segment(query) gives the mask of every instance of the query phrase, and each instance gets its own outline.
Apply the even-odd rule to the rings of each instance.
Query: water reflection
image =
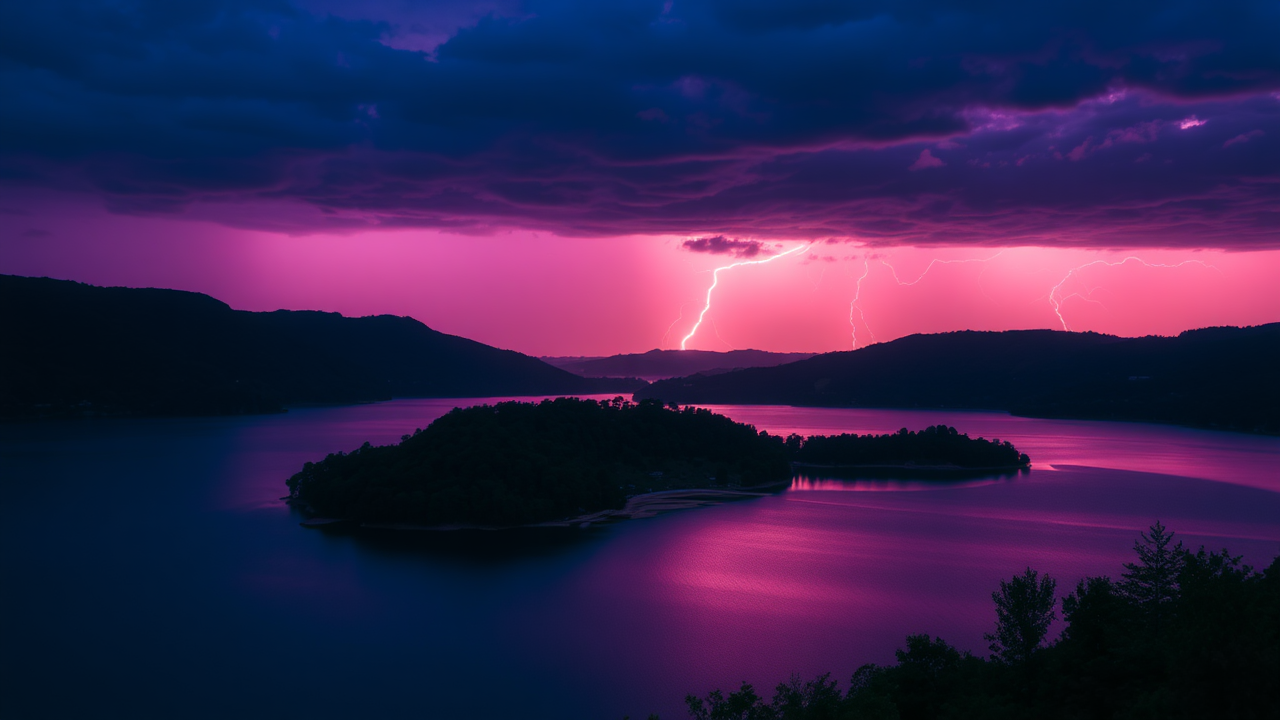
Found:
[[[944,422],[972,435],[1007,439],[1032,456],[1036,468],[1026,475],[948,481],[797,475],[789,491],[762,498],[599,527],[518,533],[338,533],[304,528],[281,500],[285,479],[306,462],[368,442],[387,444],[467,400],[416,400],[355,407],[315,408],[257,417],[0,425],[0,678],[0,715],[7,717],[126,715],[133,717],[413,717],[470,718],[685,717],[681,697],[748,680],[766,688],[790,675],[831,671],[843,681],[864,662],[889,662],[908,633],[927,632],[979,653],[993,621],[990,597],[998,582],[1030,564],[1068,588],[1085,575],[1120,572],[1138,530],[1160,518],[1190,546],[1228,547],[1253,564],[1267,564],[1280,549],[1280,439],[1142,425],[1033,420],[998,414],[741,407],[717,408],[772,433],[886,432]]]
[[[788,492],[807,492],[822,491],[845,492],[914,492],[956,488],[969,488],[1010,482],[1020,475],[1015,472],[993,475],[986,475],[975,479],[932,480],[893,478],[877,478],[814,476],[799,474],[793,478],[788,488]]]
[[[565,527],[508,528],[491,530],[465,529],[443,531],[369,527],[340,523],[305,529],[332,539],[358,542],[365,550],[390,558],[424,558],[470,566],[511,564],[562,554],[578,546],[600,540],[605,532],[605,525],[595,524],[587,528]],[[294,513],[296,520],[303,520],[300,514]]]
[[[1140,423],[1059,420],[1016,417],[1004,413],[969,411],[706,405],[710,409],[774,434],[789,434],[892,433],[903,427],[915,430],[943,423],[973,437],[999,438],[1010,442],[1029,455],[1036,471],[1050,471],[1062,466],[1103,468],[1200,478],[1280,492],[1280,438]]]

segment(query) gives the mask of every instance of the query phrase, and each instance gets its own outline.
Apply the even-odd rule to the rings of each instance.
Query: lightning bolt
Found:
[[[860,298],[862,283],[868,276],[870,271],[869,259],[864,255],[864,273],[857,279],[856,286],[855,295],[850,304],[849,322],[851,326],[852,342],[852,349],[857,349],[856,325],[853,316],[855,309],[871,337],[872,343],[876,342],[874,334],[867,323],[862,309],[858,304]]]
[[[820,289],[820,286],[825,277],[826,266],[824,265],[821,269],[820,275],[818,280],[814,282],[811,276],[811,272],[807,272],[806,275],[813,286],[813,295]]]
[[[710,321],[713,328],[715,334],[718,339],[732,350],[736,350],[736,348],[729,343],[720,335],[718,331],[718,327],[715,322],[713,317]]]
[[[935,265],[941,264],[945,265],[950,264],[961,264],[977,262],[982,263],[988,262],[997,258],[1005,251],[1001,250],[995,254],[987,258],[964,259],[958,260],[945,260],[933,259],[921,274],[914,281],[908,282],[903,282],[898,276],[895,268],[882,258],[880,262],[890,269],[896,282],[902,286],[911,286],[916,284],[922,280]]]
[[[668,328],[662,337],[659,343],[660,347],[665,345],[666,340],[671,331],[675,326],[678,323],[683,319],[683,315],[684,303],[680,307],[679,316]]]
[[[1059,283],[1051,289],[1048,298],[1064,330],[1071,331],[1062,313],[1062,304],[1073,296],[1092,302],[1099,302],[1089,297],[1074,293],[1065,297],[1061,296],[1062,288],[1077,272],[1096,265],[1103,265],[1109,267],[1116,267],[1134,261],[1151,268],[1175,269],[1190,264],[1197,264],[1207,269],[1211,269],[1221,273],[1219,268],[1199,260],[1188,260],[1175,264],[1150,263],[1135,256],[1128,256],[1122,260],[1114,262],[1102,260],[1096,260],[1071,269]],[[1092,295],[1091,289],[1088,294]]]
[[[681,350],[685,350],[687,342],[694,337],[710,308],[714,289],[717,287],[719,273],[724,270],[746,265],[756,265],[765,264],[781,258],[809,248],[812,244],[807,244],[762,260],[742,261],[713,269],[713,281],[707,291],[704,307],[699,315],[698,319],[689,333],[681,341]]]
[[[896,283],[901,286],[912,286],[920,282],[929,272],[936,265],[975,263],[986,263],[999,257],[1005,250],[1001,250],[990,257],[953,260],[932,259],[926,268],[916,279],[909,282],[903,281],[897,273],[895,267],[881,257],[880,262],[889,269]],[[856,326],[853,315],[856,311],[871,337],[873,343],[878,342],[866,321],[864,311],[859,305],[862,283],[868,276],[870,271],[869,260],[864,255],[864,273],[857,281],[855,295],[850,304],[850,312],[849,321],[852,328],[852,337],[853,349],[857,349]]]

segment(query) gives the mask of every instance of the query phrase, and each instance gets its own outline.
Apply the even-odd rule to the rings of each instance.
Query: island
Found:
[[[492,529],[525,526],[583,526],[598,522],[648,516],[665,511],[762,496],[788,487],[795,463],[825,463],[844,467],[861,464],[943,468],[1025,467],[1030,460],[1007,443],[970,438],[945,425],[881,436],[777,436],[702,408],[667,405],[651,400],[632,402],[618,397],[603,401],[565,397],[533,403],[514,401],[456,409],[391,445],[376,447],[366,443],[351,453],[334,453],[289,477],[287,501],[306,515],[305,526],[355,522],[365,527],[401,529]]]
[[[786,440],[793,449],[793,467],[816,474],[846,474],[891,476],[904,473],[914,477],[956,477],[1029,468],[1030,458],[1006,441],[971,438],[952,427],[937,424],[915,433],[903,427],[897,433],[880,435],[845,434],[829,436],[812,436],[802,440],[795,434]]]

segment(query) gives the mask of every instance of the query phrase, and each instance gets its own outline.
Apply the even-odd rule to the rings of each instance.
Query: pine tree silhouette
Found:
[[[1159,520],[1149,527],[1149,533],[1140,533],[1140,541],[1135,541],[1134,549],[1138,556],[1138,563],[1124,563],[1125,571],[1117,587],[1121,594],[1139,607],[1143,609],[1157,629],[1167,620],[1168,607],[1179,595],[1178,577],[1185,562],[1186,553],[1181,542],[1171,545],[1174,533],[1166,529]]]

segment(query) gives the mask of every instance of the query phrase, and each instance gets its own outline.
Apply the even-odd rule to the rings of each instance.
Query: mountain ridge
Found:
[[[724,372],[741,368],[774,366],[812,357],[818,353],[782,353],[750,349],[734,350],[726,352],[695,350],[670,350],[654,349],[643,353],[633,353],[599,357],[541,357],[545,362],[585,377],[638,377],[649,381],[690,375],[696,373]]]
[[[93,415],[207,415],[280,411],[289,404],[366,402],[401,397],[449,397],[568,394],[633,390],[636,382],[587,380],[525,355],[434,330],[412,318],[388,315],[355,318],[319,311],[243,312],[202,293],[154,288],[109,288],[61,280],[0,275],[0,333],[8,350],[0,355],[0,418]]]
[[[1280,367],[1280,323],[1240,328],[1222,327],[1189,330],[1175,337],[1122,338],[1108,335],[1047,330],[977,331],[914,335],[852,351],[829,353],[785,365],[660,381],[638,391],[636,397],[683,403],[704,403],[1004,410],[1025,416],[1158,422],[1273,434],[1280,433],[1280,382],[1273,368]]]

